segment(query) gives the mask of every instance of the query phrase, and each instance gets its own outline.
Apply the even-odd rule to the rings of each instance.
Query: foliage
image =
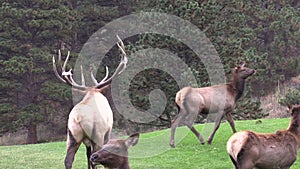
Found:
[[[267,8],[261,6],[261,4],[247,1],[238,0],[229,2],[225,1],[179,1],[159,0],[154,3],[149,4],[149,8],[143,10],[154,12],[163,12],[175,15],[191,22],[203,31],[213,44],[219,54],[224,66],[226,74],[230,74],[230,70],[242,61],[246,61],[248,67],[257,69],[257,74],[249,80],[250,91],[256,96],[268,93],[272,86],[279,80],[283,80],[292,76],[299,72],[299,68],[298,64],[299,60],[297,51],[293,50],[298,44],[299,38],[295,38],[299,33],[299,12],[294,4],[276,4],[276,2],[267,2]],[[209,86],[209,79],[204,66],[191,50],[183,44],[172,38],[154,34],[140,35],[140,40],[134,44],[136,50],[150,47],[170,50],[178,55],[185,63],[189,65],[198,81],[198,86]],[[175,93],[179,90],[177,86],[170,82],[170,78],[168,74],[164,74],[156,70],[156,76],[152,76],[151,80],[141,78],[147,76],[146,71],[138,75],[142,77],[135,77],[140,84],[151,86],[162,86],[161,88],[168,96],[168,105],[163,115],[169,118],[173,115],[169,113],[176,111],[174,101]],[[261,112],[260,102],[254,99],[249,95],[243,98],[239,101],[236,109],[233,114],[237,114],[233,117],[240,119],[254,119],[268,116]],[[132,97],[132,101],[138,107],[143,109],[148,105],[142,102],[147,102],[147,98],[143,98],[139,95],[144,95],[136,91],[136,98]],[[275,40],[286,46],[286,52],[272,50],[279,47]],[[289,34],[294,37],[284,39],[281,37],[285,34]],[[168,84],[163,85],[161,79],[169,79]],[[275,10],[274,5],[284,5],[281,9]],[[284,20],[287,14],[290,21]],[[134,87],[138,88],[135,83],[132,90],[135,91]],[[286,29],[282,29],[283,23]],[[145,90],[144,97],[147,97]],[[273,26],[277,24],[282,26]],[[275,37],[269,37],[270,34]],[[257,90],[251,90],[252,87]]]
[[[299,105],[300,103],[300,83],[294,90],[292,89],[288,89],[288,90],[285,95],[284,97],[279,99],[279,103],[284,106],[285,106]]]
[[[6,109],[1,115],[1,119],[6,119],[6,121],[1,121],[2,132],[4,132],[18,128],[23,127],[34,130],[34,124],[45,121],[47,117],[43,110],[45,105],[41,104],[46,97],[40,93],[43,82],[50,80],[49,68],[49,64],[51,60],[50,50],[58,39],[64,36],[57,31],[61,29],[67,30],[64,23],[60,19],[66,9],[62,6],[60,1],[50,4],[45,1],[25,1],[14,3],[7,1],[1,2],[1,10],[0,15],[1,21],[0,32],[1,30],[0,45],[0,65],[2,74],[1,83],[7,84],[2,86],[1,91],[5,96],[1,97],[1,101],[14,109]],[[32,135],[29,136],[31,143],[36,142],[36,131],[31,131]],[[44,8],[37,8],[42,5]]]
[[[269,115],[262,111],[262,110],[260,101],[256,100],[251,99],[253,98],[246,97],[244,98],[240,98],[242,99],[238,101],[237,105],[232,114],[235,120],[236,119],[244,119],[242,120],[249,119],[260,119],[265,117]]]
[[[61,0],[51,2],[47,0],[39,1],[22,1],[18,2],[6,1],[1,2],[0,19],[0,30],[1,34],[0,39],[0,54],[1,84],[1,111],[0,132],[15,131],[16,128],[24,127],[34,131],[28,132],[36,134],[28,136],[34,144],[37,140],[36,127],[31,127],[41,123],[49,123],[49,115],[54,111],[48,112],[55,103],[53,102],[66,102],[71,96],[70,89],[58,82],[55,78],[51,68],[52,54],[56,55],[57,48],[66,48],[70,50],[78,51],[90,35],[106,20],[114,15],[110,13],[107,17],[107,8],[95,8],[93,1],[85,1],[79,2],[75,1]],[[61,111],[65,111],[65,107],[61,107]],[[71,101],[69,104],[66,109],[69,109]],[[60,112],[56,110],[58,116]]]

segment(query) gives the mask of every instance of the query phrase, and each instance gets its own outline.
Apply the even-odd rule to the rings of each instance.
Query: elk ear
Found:
[[[300,105],[293,105],[292,110],[294,112],[300,113]]]
[[[287,103],[287,109],[290,111],[293,107],[293,105],[289,103]]]
[[[134,146],[138,143],[139,135],[139,133],[137,133],[132,135],[126,139],[125,144],[127,147]]]
[[[287,112],[290,114],[294,113],[293,112],[294,106],[293,105],[288,103],[287,106]]]
[[[242,67],[238,66],[234,68],[235,72],[236,72]]]
[[[240,67],[244,67],[245,65],[245,61],[243,61],[241,65],[240,66]]]

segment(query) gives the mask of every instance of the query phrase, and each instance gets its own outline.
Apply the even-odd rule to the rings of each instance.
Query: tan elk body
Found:
[[[255,70],[245,67],[243,62],[242,65],[235,67],[232,71],[232,79],[231,83],[211,86],[209,87],[198,88],[186,87],[177,92],[176,96],[175,101],[179,109],[179,113],[172,122],[171,129],[171,133],[170,146],[175,148],[174,142],[175,130],[179,125],[183,124],[189,127],[199,140],[201,144],[205,144],[203,138],[201,135],[193,126],[194,121],[198,113],[206,114],[211,113],[217,113],[217,117],[215,123],[213,131],[207,140],[210,145],[216,132],[220,125],[222,118],[226,115],[227,119],[231,126],[233,132],[236,132],[233,119],[232,120],[231,112],[235,107],[236,100],[242,96],[244,89],[246,77],[247,78],[256,72]]]
[[[298,155],[298,151],[300,144],[300,105],[291,108],[292,115],[291,119],[290,124],[287,130],[280,130],[273,133],[263,134],[265,133],[258,133],[250,131],[244,131],[238,132],[231,136],[227,143],[227,151],[236,169],[251,169],[255,168],[260,169],[289,169],[296,160]]]
[[[108,76],[108,68],[106,68],[106,75],[102,81],[98,82],[93,75],[91,71],[91,77],[96,86],[89,87],[85,86],[85,82],[84,77],[81,71],[82,84],[80,85],[75,82],[71,70],[67,71],[65,70],[69,56],[69,51],[64,64],[61,64],[61,54],[59,50],[59,59],[58,57],[59,64],[62,70],[61,75],[58,73],[54,56],[53,59],[53,69],[55,74],[58,79],[67,84],[71,86],[75,89],[80,91],[85,94],[84,98],[80,102],[74,106],[69,115],[67,127],[67,153],[65,159],[65,169],[71,169],[74,157],[79,147],[82,142],[86,145],[86,153],[88,161],[88,169],[94,169],[97,167],[89,161],[90,157],[92,153],[100,149],[102,145],[108,142],[112,128],[113,124],[113,113],[107,99],[101,92],[110,84],[114,77],[120,74],[126,67],[127,59],[126,54],[124,49],[124,45],[120,38],[117,36],[119,40],[117,44],[122,52],[122,57],[120,63],[113,74],[109,79]]]
[[[68,128],[76,142],[81,142],[81,141],[85,143],[85,145],[92,146],[93,141],[95,144],[95,149],[99,149],[101,145],[108,141],[109,137],[113,124],[113,114],[109,104],[105,96],[100,93],[99,89],[89,89],[86,94],[84,98],[78,104],[74,106],[69,115],[68,122]],[[68,139],[68,145],[69,143],[70,139]]]

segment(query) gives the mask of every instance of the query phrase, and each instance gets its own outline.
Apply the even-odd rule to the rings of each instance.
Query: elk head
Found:
[[[132,135],[126,139],[122,140],[117,140],[115,139],[109,140],[109,142],[103,146],[100,150],[92,154],[90,160],[95,164],[100,164],[107,168],[120,168],[118,169],[125,168],[129,168],[128,159],[128,148],[137,144],[139,138],[139,134],[137,133]]]
[[[242,64],[234,68],[235,69],[231,72],[233,72],[233,76],[236,76],[239,80],[239,78],[244,79],[245,79],[252,75],[256,72],[254,69],[252,69],[245,67],[245,62],[242,63]]]

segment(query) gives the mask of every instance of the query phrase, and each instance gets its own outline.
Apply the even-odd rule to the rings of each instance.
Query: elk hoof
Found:
[[[201,137],[199,137],[200,144],[203,145],[205,144],[205,142],[203,138]]]
[[[172,148],[175,148],[175,145],[174,144],[170,144],[171,149]]]

